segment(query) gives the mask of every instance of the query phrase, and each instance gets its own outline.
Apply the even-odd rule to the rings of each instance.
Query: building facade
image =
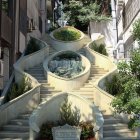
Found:
[[[13,71],[13,65],[19,58],[26,48],[28,40],[29,40],[31,35],[32,36],[39,38],[43,35],[45,34],[46,28],[46,0],[0,0],[0,89],[1,93],[4,88],[7,84],[11,75],[12,75]]]
[[[130,51],[134,49],[139,47],[137,41],[134,40],[132,34],[133,24],[139,17],[140,19],[140,0],[117,0],[116,3],[116,8],[117,26],[117,37],[118,37],[117,41],[117,45],[116,45],[114,54],[117,60],[119,60],[124,59],[129,60],[130,56]]]

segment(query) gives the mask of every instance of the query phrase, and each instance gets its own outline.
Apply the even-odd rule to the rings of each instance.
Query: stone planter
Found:
[[[53,34],[55,34],[53,33],[62,29],[60,28],[58,29],[57,29],[50,33],[51,39],[52,37],[52,42],[51,43],[52,47],[59,51],[65,50],[69,50],[76,51],[82,48],[84,44],[84,35],[85,37],[84,33],[79,30],[75,29],[76,30],[81,33],[81,37],[77,40],[73,41],[64,41],[56,39]]]
[[[44,60],[43,66],[45,71],[45,75],[48,80],[49,84],[50,82],[52,87],[53,86],[56,88],[54,89],[65,91],[70,91],[76,89],[78,89],[83,86],[84,83],[88,80],[90,73],[90,69],[91,65],[88,59],[85,57],[76,53],[78,55],[81,57],[81,62],[83,67],[85,67],[84,71],[83,71],[74,77],[70,78],[66,78],[58,76],[50,71],[48,67],[49,62],[55,57],[56,57],[64,53],[65,54],[68,52],[66,51],[61,51],[63,52],[58,52],[58,53],[52,56],[48,59],[47,58],[45,62]],[[73,53],[75,53],[74,51]]]

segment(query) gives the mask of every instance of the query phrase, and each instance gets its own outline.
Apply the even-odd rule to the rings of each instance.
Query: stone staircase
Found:
[[[78,94],[84,97],[92,102],[94,101],[94,88],[93,86],[97,80],[107,72],[107,71],[102,68],[99,67],[93,64],[91,64],[91,71],[88,81],[82,86],[84,87],[79,88],[81,89],[71,91],[71,93]]]
[[[27,112],[29,113],[22,114],[18,116],[18,118],[12,120],[7,124],[0,128],[0,140],[13,140],[11,139],[20,140],[28,140],[29,138],[29,116],[30,116],[32,112]],[[46,100],[46,98],[56,93],[60,92],[62,91],[56,90],[55,89],[55,88],[50,86],[50,85],[47,81],[47,80],[44,75],[43,65],[41,64],[36,66],[32,68],[31,68],[27,71],[26,72],[28,73],[38,80],[38,81],[41,85],[40,90],[40,103],[41,103]]]
[[[122,119],[115,118],[114,116],[105,114],[103,113],[104,120],[103,131],[103,140],[140,140],[140,138],[136,138],[136,132],[129,129],[128,130],[128,125],[123,122]]]
[[[27,112],[27,113],[19,115],[18,118],[14,119],[13,118],[10,122],[9,120],[9,123],[0,128],[0,140],[25,140],[29,139],[29,117],[31,113],[32,112]]]
[[[140,138],[136,138],[135,136],[135,132],[128,129],[127,124],[124,124],[121,119],[114,118],[113,116],[105,113],[106,111],[104,110],[102,111],[105,122],[103,126],[103,140],[140,140]],[[7,124],[0,128],[0,140],[28,140],[29,138],[29,117],[32,112],[26,112],[28,113],[21,114],[15,119],[12,120]],[[94,88],[93,86],[100,77],[104,75],[107,71],[93,64],[91,64],[91,71],[90,76],[87,82],[79,89],[71,91],[72,93],[81,95],[82,96],[86,98],[92,102],[94,101]],[[41,99],[40,103],[41,103],[46,100],[46,98],[51,96],[56,93],[62,91],[57,90],[48,83],[47,80],[44,75],[43,65],[41,64],[31,68],[27,71],[26,72],[30,74],[38,80],[38,81],[41,85],[40,90],[40,95]],[[49,49],[49,55],[55,54],[53,53],[57,52],[57,51],[51,47]],[[83,55],[85,55],[85,53],[83,49],[82,49],[77,52],[80,53]],[[46,40],[48,44],[50,44],[50,40],[49,38]],[[87,41],[89,42],[88,38]]]

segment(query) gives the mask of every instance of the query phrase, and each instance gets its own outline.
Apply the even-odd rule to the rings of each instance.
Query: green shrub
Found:
[[[93,130],[94,126],[92,122],[90,121],[86,121],[88,122],[80,122],[79,127],[80,125],[81,131],[81,135],[80,140],[84,140],[89,139],[95,137],[95,132]]]
[[[40,137],[36,140],[45,139],[47,138],[49,140],[53,140],[52,129],[53,127],[58,126],[58,124],[53,122],[46,122],[46,123],[42,125],[40,130],[39,135],[38,137]]]
[[[139,75],[140,67],[139,69],[140,63],[139,59],[140,57],[140,49],[133,51],[131,56],[132,56],[131,60],[128,65],[126,62],[123,62],[118,65],[119,72],[118,74],[119,76],[117,80],[116,79],[116,84],[121,85],[121,87],[120,94],[115,98],[114,99],[111,104],[113,108],[114,108],[117,113],[126,113],[131,115],[132,116],[129,123],[129,128],[132,128],[140,126],[140,121],[139,123],[140,115],[140,73]],[[113,88],[116,89],[116,88],[117,87]],[[111,82],[110,84],[112,84]]]
[[[121,83],[121,82],[119,78],[120,78],[118,74],[114,74],[110,80],[107,78],[106,77],[105,83],[106,91],[112,95],[115,96],[121,93],[121,88],[122,90]]]
[[[133,25],[133,29],[132,33],[135,41],[136,39],[140,44],[140,19],[139,19],[135,21]]]
[[[88,138],[93,138],[95,135],[94,130],[93,132],[94,124],[92,121],[80,122],[80,116],[81,118],[79,110],[75,107],[76,108],[72,109],[72,103],[70,102],[68,102],[68,97],[66,97],[60,108],[60,117],[61,117],[59,121],[55,122],[48,122],[44,123],[41,127],[41,131],[39,132],[39,136],[37,140],[43,139],[47,139],[51,140],[53,139],[52,132],[52,128],[58,126],[62,126],[66,124],[68,124],[72,126],[79,126],[77,127],[81,128],[81,138],[79,139],[84,140]]]
[[[68,99],[69,98],[66,98],[60,108],[60,111],[61,121],[60,121],[62,125],[67,124],[74,126],[78,126],[80,121],[80,116],[81,118],[80,113],[79,111],[76,107],[75,110],[72,110],[72,103],[70,102],[69,104]]]
[[[105,45],[103,44],[98,45],[94,42],[93,41],[91,48],[92,49],[97,52],[99,53],[107,56],[108,55],[106,51]]]
[[[26,49],[25,54],[26,55],[33,53],[39,50],[40,50],[40,46],[39,45],[35,40],[36,39],[31,38],[28,44]]]
[[[77,30],[73,28],[67,27],[65,27],[59,30],[54,32],[54,34],[53,34],[56,39],[64,41],[71,41],[78,40],[81,36],[81,35],[80,31]]]
[[[9,93],[8,94],[8,101],[9,101],[23,94],[31,89],[31,85],[29,81],[24,77],[19,84],[15,83],[14,82],[11,88]]]

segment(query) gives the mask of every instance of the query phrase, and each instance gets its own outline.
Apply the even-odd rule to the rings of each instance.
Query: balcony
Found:
[[[11,43],[12,29],[12,23],[11,19],[7,16],[5,12],[1,11],[3,12],[0,14],[2,14],[1,19],[1,35],[0,35],[2,39],[9,43],[10,45]]]

